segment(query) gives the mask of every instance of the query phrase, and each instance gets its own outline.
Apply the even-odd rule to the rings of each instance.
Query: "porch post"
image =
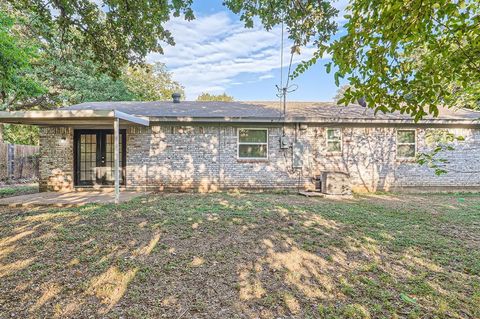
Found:
[[[119,177],[120,179],[119,168],[119,155],[120,157],[119,150],[119,118],[115,118],[114,121],[114,172],[115,194],[115,204],[119,204],[120,190],[120,184]]]

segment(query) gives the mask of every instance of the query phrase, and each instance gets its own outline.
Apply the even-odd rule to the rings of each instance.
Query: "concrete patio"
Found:
[[[51,207],[75,207],[94,203],[107,204],[115,202],[115,191],[99,191],[93,190],[91,191],[77,191],[64,193],[52,192],[47,192],[24,195],[11,197],[0,199],[0,206],[13,207],[40,207],[44,206]],[[120,203],[128,201],[136,197],[147,194],[146,192],[128,191],[122,191],[120,194]]]

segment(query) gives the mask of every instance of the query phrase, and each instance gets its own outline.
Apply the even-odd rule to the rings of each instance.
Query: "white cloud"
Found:
[[[258,77],[259,80],[263,80],[267,79],[274,78],[274,75],[270,73],[268,74],[262,75]]]
[[[229,87],[240,84],[239,75],[249,74],[255,75],[258,80],[273,78],[272,71],[280,67],[281,28],[277,27],[270,31],[264,30],[258,26],[247,30],[240,21],[234,21],[225,11],[198,18],[190,22],[179,18],[173,18],[165,27],[172,32],[175,39],[176,46],[164,46],[164,55],[153,53],[146,58],[148,62],[161,61],[173,72],[175,79],[184,85],[186,89],[187,99],[195,99],[201,92],[220,93],[227,91]],[[315,48],[303,48],[301,55],[295,55],[293,61],[296,64],[303,60],[310,58]],[[291,44],[287,40],[284,49],[285,65],[289,62]]]
[[[348,3],[349,5],[349,0],[340,0],[332,2],[333,7],[340,11],[339,12],[337,18],[335,19],[339,26],[342,27],[347,21],[344,16],[349,13],[347,9]]]

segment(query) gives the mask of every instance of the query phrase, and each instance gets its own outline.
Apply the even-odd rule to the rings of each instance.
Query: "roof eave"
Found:
[[[403,125],[459,125],[480,126],[480,121],[476,120],[456,119],[426,119],[415,122],[414,120],[406,119],[373,119],[325,118],[315,117],[310,118],[298,117],[293,118],[273,117],[184,117],[167,116],[163,117],[150,117],[150,122],[162,122],[199,123],[272,123],[276,124],[291,123],[322,124],[380,124]]]

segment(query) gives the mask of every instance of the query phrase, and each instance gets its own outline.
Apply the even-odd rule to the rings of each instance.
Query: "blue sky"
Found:
[[[164,45],[164,55],[153,53],[148,55],[147,62],[154,62],[159,61],[165,63],[168,69],[173,72],[174,78],[185,86],[186,95],[188,100],[194,100],[202,91],[217,94],[225,92],[238,100],[275,100],[277,92],[275,86],[280,83],[281,28],[277,27],[268,32],[258,25],[251,29],[245,29],[237,16],[221,5],[221,1],[194,1],[195,20],[189,22],[179,18],[173,18],[165,27],[172,32],[176,42],[174,47]],[[333,75],[325,73],[324,64],[328,62],[328,56],[292,82],[299,86],[296,91],[289,94],[289,99],[299,101],[328,101],[332,99],[337,89],[334,82]],[[293,57],[295,63],[308,58],[314,52],[314,48],[303,48],[301,55]],[[290,45],[285,35],[286,42],[284,49],[284,65],[288,64]],[[340,10],[344,8],[346,1],[341,0],[335,4]],[[285,66],[284,71],[284,78],[287,70]]]

